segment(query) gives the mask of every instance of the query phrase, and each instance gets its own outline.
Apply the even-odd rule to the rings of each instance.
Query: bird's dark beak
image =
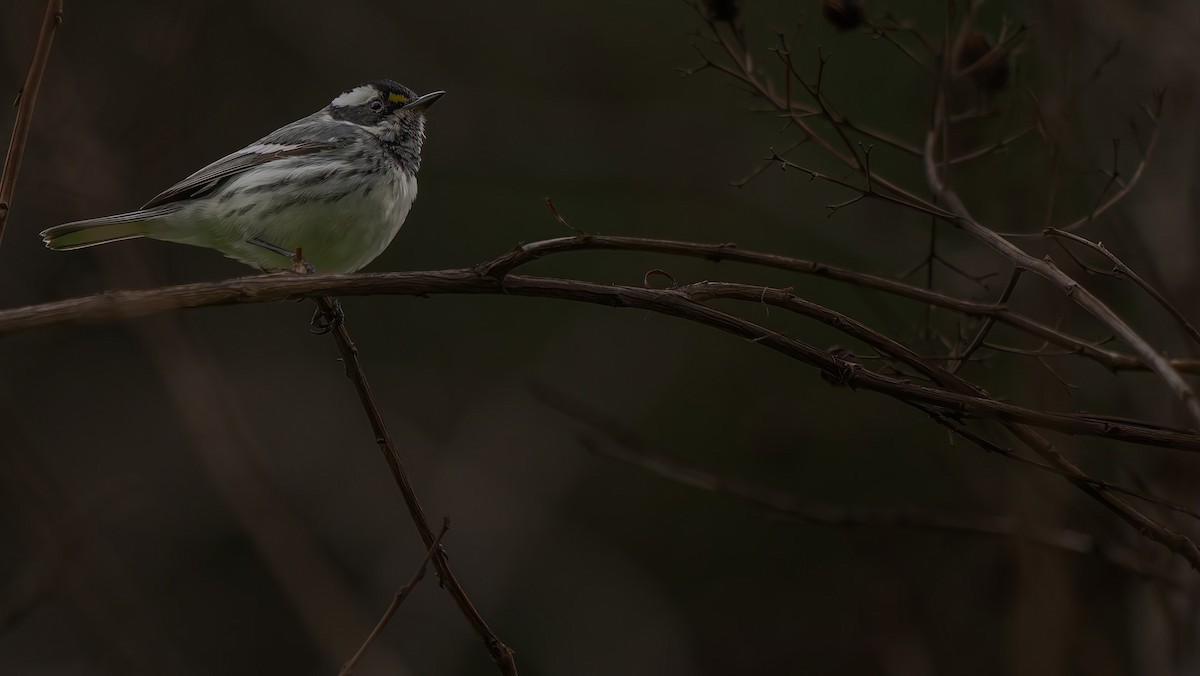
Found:
[[[418,97],[404,106],[401,110],[408,111],[425,111],[444,95],[445,91],[434,91]]]

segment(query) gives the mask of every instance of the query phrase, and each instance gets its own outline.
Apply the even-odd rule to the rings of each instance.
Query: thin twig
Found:
[[[1094,242],[1078,235],[1055,228],[1047,228],[1046,233],[1053,237],[1064,238],[1087,247],[1099,253],[1107,258],[1118,272],[1131,280],[1165,309],[1184,329],[1189,336],[1200,345],[1200,332],[1193,326],[1182,312],[1155,288],[1136,273],[1100,242]]]
[[[350,658],[339,672],[338,676],[350,676],[358,663],[372,644],[376,640],[407,597],[424,576],[427,566],[449,528],[449,518],[443,520],[443,525],[434,542],[428,549],[419,567],[409,581],[396,592],[387,608],[374,628],[367,637],[356,653]]]
[[[1020,130],[989,145],[983,146],[974,150],[966,151],[961,154],[948,159],[947,163],[951,165],[955,165],[997,153],[1001,150],[1011,145],[1021,139],[1029,133],[1037,128],[1037,124],[1030,124]]]
[[[973,220],[961,200],[947,185],[944,173],[947,155],[938,162],[934,156],[939,138],[944,153],[949,146],[948,129],[952,114],[947,99],[952,70],[950,64],[957,39],[951,38],[955,3],[946,3],[947,18],[942,41],[942,71],[935,84],[934,119],[925,140],[923,152],[928,185],[937,200],[950,206],[949,211],[876,174],[872,176],[872,191],[877,184],[881,190],[868,192],[848,181],[798,166],[813,179],[821,179],[917,211],[932,215],[965,232],[992,250],[1010,259],[1016,266],[1030,271],[1054,283],[1069,297],[1131,345],[1141,361],[1159,374],[1184,405],[1193,421],[1200,422],[1200,402],[1171,362],[1160,355],[1115,313],[1050,262],[1034,259],[996,233]],[[1193,567],[1200,568],[1200,551],[1190,539],[1157,523],[1122,500],[1086,483],[1075,466],[1047,440],[1023,424],[1008,424],[1008,428],[1015,436],[1054,466],[1073,474],[1076,485],[1139,531],[1187,559]],[[791,101],[780,101],[773,87],[750,68],[744,45],[735,45],[724,39],[717,39],[736,68],[712,62],[713,67],[745,85],[777,109],[791,113],[793,122],[814,143],[835,159],[859,173],[861,168],[857,154],[843,152],[835,141],[822,137],[802,115],[796,115]],[[978,6],[974,4],[960,29],[959,38],[964,38]],[[910,399],[908,403],[922,407],[937,419],[945,416]],[[837,382],[838,373],[826,371],[825,375]],[[1003,46],[1010,42],[1002,36],[999,41]],[[788,166],[781,158],[775,157],[783,166]]]
[[[1151,129],[1150,136],[1132,176],[1111,197],[1097,205],[1088,215],[1060,228],[1063,231],[1072,232],[1092,222],[1100,215],[1111,209],[1127,197],[1142,178],[1157,145],[1161,130],[1160,117],[1165,96],[1161,91],[1155,97],[1153,109],[1144,106],[1141,108],[1151,122]]]
[[[63,19],[63,0],[48,0],[45,14],[36,45],[34,55],[20,95],[16,118],[0,181],[0,241],[2,241],[5,228],[10,212],[17,179],[31,127],[34,108],[47,62],[55,31]]]
[[[343,321],[332,332],[345,366],[347,376],[353,382],[380,449],[402,494],[411,517],[427,549],[434,551],[433,562],[444,586],[469,623],[484,642],[496,665],[505,676],[515,676],[517,672],[513,651],[499,639],[486,623],[454,575],[443,551],[435,546],[437,538],[432,531],[409,476],[383,420],[358,357],[358,352]],[[322,313],[333,314],[335,310],[331,298],[316,295],[315,300]],[[316,275],[291,277],[278,276],[274,280],[294,279],[305,280],[319,279]]]
[[[968,361],[971,356],[984,342],[987,335],[996,323],[996,316],[987,316],[979,330],[963,350],[958,361],[951,364],[950,369],[951,373],[955,373]],[[999,298],[996,304],[1002,307],[1006,305],[1014,291],[1023,269],[1015,267],[1009,281]]]
[[[987,398],[986,391],[946,370],[939,364],[926,360],[905,346],[848,317],[787,293],[758,291],[752,287],[716,283],[716,287],[722,291],[718,297],[752,300],[758,295],[760,303],[769,303],[809,316],[864,342],[881,353],[885,353],[913,368],[934,383],[956,393]],[[1040,454],[1058,472],[1145,534],[1178,552],[1200,570],[1200,550],[1185,536],[1169,529],[1143,514],[1120,498],[1108,494],[1108,488],[1100,485],[1063,456],[1048,441],[1028,427],[1013,420],[1004,420],[1003,424],[1009,432]],[[677,290],[693,298],[713,291],[714,283],[681,287]],[[961,428],[958,423],[939,413],[932,417],[951,428]],[[698,294],[689,288],[702,285],[703,290]],[[919,404],[913,404],[931,413],[931,409]],[[1108,417],[1107,423],[1123,423]]]
[[[931,189],[956,215],[955,223],[963,230],[985,245],[1012,261],[1015,265],[1036,274],[1054,285],[1066,296],[1110,329],[1135,351],[1138,357],[1158,374],[1183,405],[1194,423],[1200,424],[1200,404],[1193,389],[1185,382],[1176,368],[1115,312],[1092,293],[1048,260],[1041,259],[1030,255],[994,231],[977,222],[954,190],[941,181],[934,159],[936,133],[932,130],[926,135],[926,177]]]
[[[920,212],[933,215],[962,230],[984,245],[1007,258],[1015,264],[1051,282],[1073,301],[1114,332],[1134,350],[1140,360],[1157,373],[1181,402],[1194,422],[1200,425],[1200,401],[1172,363],[1160,354],[1121,318],[1099,299],[1051,263],[1031,256],[996,232],[975,221],[957,194],[944,181],[935,155],[940,134],[946,123],[945,81],[941,80],[937,88],[938,94],[933,123],[926,135],[923,151],[926,179],[931,192],[950,209],[943,209],[875,173],[871,185],[884,189],[865,194]],[[736,45],[722,39],[720,43],[738,69],[714,63],[716,68],[749,86],[761,97],[782,112],[794,109],[790,102],[784,102],[756,73],[745,67],[747,60]],[[817,134],[806,120],[794,116],[795,123],[819,146],[835,159],[856,171],[862,169],[857,154],[842,152],[835,143]],[[1159,95],[1155,110],[1144,110],[1154,123],[1154,135],[1130,184],[1093,212],[1093,218],[1120,201],[1141,175],[1158,134],[1158,116],[1163,98]],[[850,182],[778,159],[783,166],[791,166],[819,179],[860,192],[866,191]],[[948,24],[945,44],[950,45]],[[943,62],[948,64],[951,55],[945,54]],[[1070,231],[1076,223],[1063,229]]]
[[[1080,531],[1022,524],[1010,517],[941,512],[911,507],[891,507],[887,508],[817,504],[793,494],[736,477],[708,472],[648,451],[645,444],[637,435],[614,420],[591,409],[566,392],[534,390],[542,402],[604,434],[619,447],[599,444],[583,436],[578,440],[590,452],[626,463],[678,484],[733,497],[783,517],[800,521],[837,527],[857,527],[910,528],[1019,539],[1067,553],[1097,557],[1111,565],[1144,578],[1177,586],[1181,583],[1155,568],[1142,553],[1129,548],[1100,541],[1096,537]]]
[[[924,159],[926,182],[939,202],[947,205],[955,217],[948,221],[994,251],[1010,259],[1017,267],[1028,270],[1055,284],[1073,301],[1124,339],[1153,370],[1157,372],[1182,402],[1193,420],[1200,423],[1200,402],[1178,371],[1121,318],[1096,297],[1048,260],[1034,258],[995,232],[974,220],[965,204],[945,180],[944,167],[934,159],[940,136],[943,151],[949,144],[945,134],[950,117],[946,79],[938,82],[932,125],[925,136]],[[1042,435],[1024,424],[1006,424],[1007,429],[1023,443],[1049,463],[1076,476],[1072,481],[1078,488],[1146,536],[1185,558],[1194,569],[1200,570],[1200,548],[1187,536],[1162,525],[1119,497],[1086,482],[1081,471]],[[960,427],[959,434],[981,445],[984,441]],[[944,415],[917,404],[913,404],[928,411],[937,420]],[[943,421],[947,426],[954,426],[954,421]]]
[[[1138,357],[1103,348],[1093,342],[1080,339],[1001,305],[966,300],[887,277],[883,277],[823,263],[775,254],[744,249],[732,243],[715,244],[658,239],[592,235],[585,237],[549,239],[522,245],[490,262],[477,267],[486,276],[500,277],[523,265],[548,256],[574,251],[601,249],[606,250],[641,251],[700,258],[714,262],[733,261],[817,276],[907,298],[919,302],[978,317],[993,317],[998,321],[1055,344],[1083,357],[1094,360],[1112,371],[1150,370]],[[1192,359],[1172,359],[1171,364],[1181,371],[1200,374],[1200,361]],[[0,335],[5,330],[0,321]]]

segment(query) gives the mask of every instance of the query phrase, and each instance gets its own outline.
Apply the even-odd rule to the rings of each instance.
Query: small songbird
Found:
[[[66,250],[140,237],[207,247],[264,271],[292,268],[297,249],[311,269],[325,273],[355,272],[371,262],[390,244],[406,217],[417,194],[416,175],[420,167],[426,110],[445,93],[437,91],[420,96],[394,81],[382,80],[346,90],[320,111],[285,126],[242,149],[212,163],[159,194],[137,211],[58,225],[40,233],[49,249]]]

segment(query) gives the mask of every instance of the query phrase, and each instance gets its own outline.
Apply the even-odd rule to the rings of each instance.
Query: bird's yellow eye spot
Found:
[[[396,93],[390,93],[389,96],[389,100],[394,103],[407,104],[409,100],[406,96]]]

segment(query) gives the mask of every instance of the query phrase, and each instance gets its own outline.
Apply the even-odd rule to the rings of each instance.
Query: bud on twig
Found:
[[[825,18],[840,31],[848,31],[861,25],[866,19],[865,6],[863,0],[822,0],[822,13]]]
[[[1000,47],[1000,53],[993,54],[993,46],[986,36],[979,32],[973,32],[965,38],[959,48],[956,58],[956,65],[961,71],[970,68],[987,57],[988,62],[974,69],[970,74],[972,78],[981,89],[990,94],[997,93],[1007,85],[1009,78],[1009,58],[1006,50]]]

